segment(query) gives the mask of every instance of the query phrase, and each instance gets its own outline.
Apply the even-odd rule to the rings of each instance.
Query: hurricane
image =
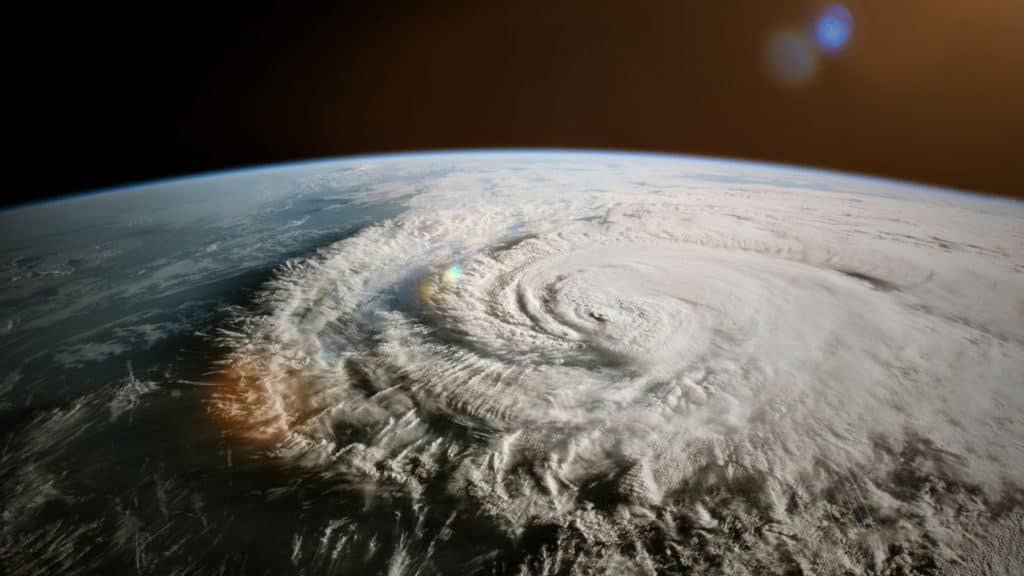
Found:
[[[1007,557],[1006,574],[1022,567],[1024,448],[1024,232],[1020,216],[960,195],[891,189],[867,178],[826,190],[809,174],[782,185],[771,171],[688,165],[665,159],[566,157],[542,166],[480,165],[383,182],[373,163],[310,177],[301,186],[319,190],[345,185],[347,207],[396,201],[400,210],[277,266],[246,302],[232,305],[211,336],[219,350],[209,411],[228,438],[353,504],[351,516],[334,520],[314,544],[296,535],[292,559],[344,571],[369,563],[393,574],[430,573],[431,567],[458,566],[463,572],[541,574],[588,573],[978,573],[992,555]]]

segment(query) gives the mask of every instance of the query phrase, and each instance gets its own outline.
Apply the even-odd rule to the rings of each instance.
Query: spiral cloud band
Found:
[[[542,160],[511,155],[444,167],[410,164],[354,166],[320,177],[309,186],[333,186],[356,207],[387,201],[403,205],[402,213],[283,266],[222,333],[225,375],[235,384],[219,390],[214,404],[238,435],[266,444],[280,462],[311,471],[342,489],[369,494],[366,505],[408,510],[418,520],[390,553],[394,570],[422,571],[475,526],[516,551],[515,562],[482,553],[475,566],[533,573],[701,571],[729,573],[907,571],[929,566],[970,573],[991,550],[1020,562],[1024,457],[1024,220],[1020,207],[877,181],[764,167],[649,157],[568,155]],[[344,544],[346,554],[364,554],[375,545],[369,525]]]

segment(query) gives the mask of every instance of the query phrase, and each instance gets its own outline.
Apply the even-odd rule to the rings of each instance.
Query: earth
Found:
[[[126,187],[0,212],[0,559],[4,574],[1024,574],[1024,203],[865,177],[779,166],[676,156],[558,151],[508,151],[358,157],[227,172]]]

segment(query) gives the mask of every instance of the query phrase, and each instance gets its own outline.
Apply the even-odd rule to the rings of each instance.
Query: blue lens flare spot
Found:
[[[814,37],[820,50],[827,54],[837,54],[842,51],[849,41],[853,31],[853,17],[849,10],[840,4],[834,3],[826,6],[819,14],[814,26]]]
[[[452,285],[456,284],[463,275],[463,270],[457,263],[445,269],[442,275],[445,284]]]

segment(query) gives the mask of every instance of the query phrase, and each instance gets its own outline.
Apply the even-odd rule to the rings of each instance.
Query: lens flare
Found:
[[[816,52],[806,38],[799,31],[791,30],[783,30],[775,34],[770,41],[767,55],[769,68],[773,75],[780,83],[791,86],[802,86],[809,82],[817,69],[818,64]]]
[[[842,4],[834,3],[826,6],[819,14],[814,26],[814,37],[819,49],[826,55],[834,55],[840,53],[847,45],[852,35],[853,29],[853,16]]]
[[[463,274],[463,271],[460,265],[456,264],[445,269],[442,275],[442,278],[445,284],[450,286],[455,284],[459,281]]]

